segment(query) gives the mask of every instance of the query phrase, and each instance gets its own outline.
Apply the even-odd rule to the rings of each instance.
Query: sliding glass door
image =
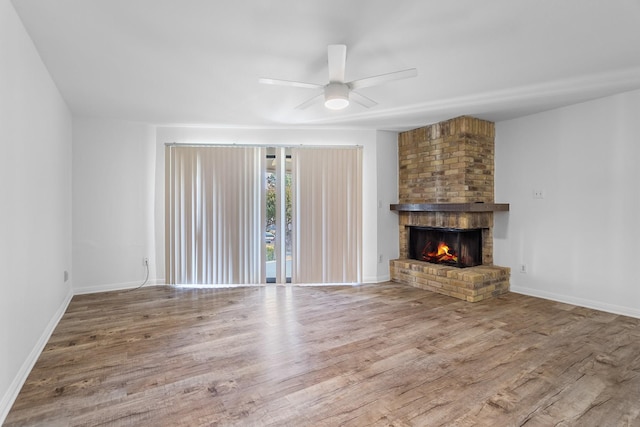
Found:
[[[361,281],[362,233],[361,148],[319,148],[188,146],[169,144],[166,151],[166,281],[170,284],[200,285],[217,284],[300,283],[353,283]]]
[[[279,147],[269,147],[267,151],[267,157],[265,178],[266,198],[265,248],[266,252],[266,275],[267,283],[291,283],[291,236],[292,232],[291,199],[291,160],[290,149]]]

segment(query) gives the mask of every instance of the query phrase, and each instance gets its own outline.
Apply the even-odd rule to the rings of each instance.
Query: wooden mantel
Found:
[[[488,212],[509,211],[509,203],[421,203],[419,204],[390,204],[390,210],[403,212]]]

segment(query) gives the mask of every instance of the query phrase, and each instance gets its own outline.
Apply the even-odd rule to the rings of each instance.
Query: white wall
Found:
[[[388,205],[397,201],[397,134],[392,132],[340,130],[250,130],[180,127],[155,127],[145,124],[86,118],[73,118],[73,236],[74,290],[76,294],[135,287],[144,281],[145,273],[142,260],[145,256],[150,258],[150,283],[164,283],[164,146],[165,142],[285,145],[363,145],[363,182],[364,230],[377,230],[384,235],[364,232],[363,278],[365,282],[380,282],[389,278],[388,260],[397,257],[397,218],[388,209]],[[378,254],[383,254],[383,263],[378,262]]]
[[[144,281],[147,273],[142,260],[148,256],[150,263],[150,283],[156,283],[155,208],[155,128],[151,125],[118,121],[79,118],[73,119],[73,235],[74,293],[78,294],[136,287]]]
[[[397,134],[388,132],[384,133],[362,130],[276,130],[196,128],[192,127],[159,127],[157,131],[157,187],[164,184],[164,144],[174,142],[182,143],[239,144],[284,145],[363,145],[363,230],[363,282],[377,282],[387,280],[389,275],[388,268],[388,258],[379,268],[378,257],[378,248],[379,240],[375,232],[368,233],[367,230],[379,230],[378,213],[378,182],[387,178],[391,180],[397,179],[397,155],[386,158],[379,158],[376,153],[380,146],[388,142],[391,146],[386,154],[397,149]],[[164,222],[157,218],[157,251],[164,253]],[[156,212],[164,208],[164,194],[159,193],[156,202]],[[383,201],[393,197],[386,188]],[[393,254],[393,248],[385,247],[383,254]],[[394,189],[397,193],[397,182]],[[393,241],[397,244],[397,238]],[[392,139],[390,135],[395,135]],[[388,167],[383,167],[386,163]]]
[[[8,0],[0,0],[0,134],[3,140],[0,160],[0,292],[0,424],[2,423],[23,383],[71,298],[71,280],[64,282],[64,270],[72,273],[71,256],[71,115],[11,4]]]
[[[376,152],[377,160],[376,164],[377,174],[377,190],[378,204],[377,209],[378,219],[377,236],[378,258],[377,281],[390,280],[389,260],[399,258],[399,218],[397,212],[390,210],[389,205],[398,203],[398,134],[394,132],[378,131],[377,136]]]
[[[623,314],[640,317],[640,282],[637,271],[638,244],[640,240],[640,135],[638,124],[640,117],[640,91],[634,91],[496,124],[496,201],[511,203],[509,214],[497,214],[495,221],[494,259],[496,264],[512,267],[511,287],[513,291]],[[533,199],[532,190],[543,190],[544,199]],[[527,273],[519,273],[520,264],[526,264]]]

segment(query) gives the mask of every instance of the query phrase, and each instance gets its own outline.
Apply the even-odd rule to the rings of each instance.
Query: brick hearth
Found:
[[[391,261],[391,275],[394,281],[404,283],[419,288],[450,296],[471,302],[477,302],[487,298],[507,292],[509,288],[509,268],[483,265],[467,268],[459,268],[433,264],[415,260],[401,259]]]
[[[508,292],[510,269],[493,265],[493,211],[461,211],[457,212],[435,211],[410,211],[399,209],[400,259],[390,261],[391,278],[395,281],[473,302]],[[406,204],[460,204],[477,203],[494,204],[494,123],[465,116],[399,134],[399,204]],[[433,264],[408,258],[408,229],[409,225],[466,229],[481,228],[483,241],[482,256],[483,265],[461,269],[454,267]]]

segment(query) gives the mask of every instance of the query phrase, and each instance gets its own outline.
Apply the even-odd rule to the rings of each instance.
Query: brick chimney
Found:
[[[493,266],[493,211],[506,209],[493,209],[494,203],[494,148],[495,128],[494,123],[467,116],[463,116],[401,133],[398,138],[399,152],[399,204],[391,207],[399,213],[400,259],[390,261],[391,275],[393,280],[474,302],[509,291],[510,268]],[[409,226],[457,229],[482,229],[482,265],[463,269],[437,265],[409,259]],[[415,205],[430,205],[428,209],[415,209]]]

